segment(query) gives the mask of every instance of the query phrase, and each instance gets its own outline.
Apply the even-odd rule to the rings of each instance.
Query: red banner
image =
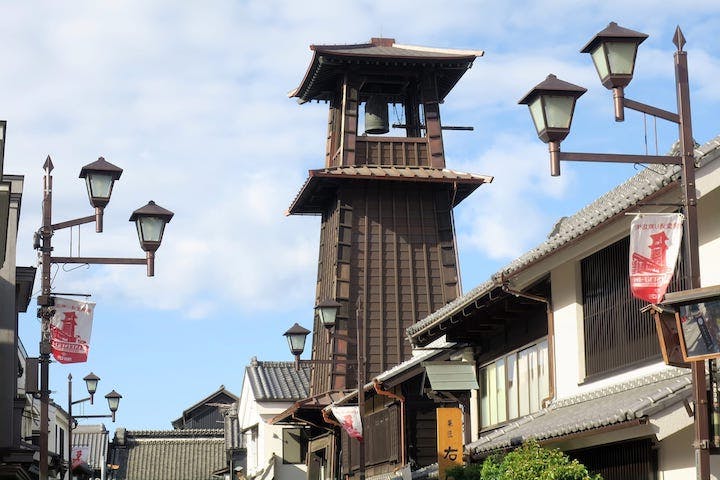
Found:
[[[683,215],[678,213],[655,215],[637,215],[631,224],[630,243],[630,285],[633,296],[654,304],[661,302],[666,292],[669,283],[673,275],[681,243]]]
[[[52,354],[59,363],[79,363],[87,361],[92,325],[93,313],[95,304],[91,302],[86,302],[56,297],[54,303],[55,312],[50,322],[50,331]]]

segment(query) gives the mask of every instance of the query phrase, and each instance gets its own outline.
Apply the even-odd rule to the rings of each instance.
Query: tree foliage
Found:
[[[572,460],[557,449],[548,449],[541,447],[534,441],[530,441],[517,449],[503,456],[496,455],[488,458],[481,464],[469,464],[465,466],[448,469],[447,476],[457,480],[599,480],[603,480],[599,474],[590,474],[585,466],[576,460]]]

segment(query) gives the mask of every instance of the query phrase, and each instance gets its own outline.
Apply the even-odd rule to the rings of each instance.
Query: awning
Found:
[[[270,420],[269,424],[294,424],[300,421],[305,421],[313,423],[323,422],[322,417],[322,409],[336,402],[350,394],[353,390],[332,390],[296,402],[290,407]]]
[[[433,391],[440,391],[475,390],[479,388],[475,372],[475,364],[461,361],[435,361],[433,362],[423,362],[428,380]]]
[[[511,449],[530,439],[537,439],[541,444],[570,438],[576,435],[590,435],[608,430],[635,426],[650,423],[656,423],[658,438],[665,437],[686,426],[675,422],[666,426],[662,422],[663,413],[673,409],[684,409],[684,402],[692,396],[692,379],[687,370],[672,368],[654,374],[613,385],[609,387],[556,401],[537,413],[520,418],[490,432],[481,435],[480,439],[467,445],[466,450],[471,457],[477,459],[485,457],[497,451]],[[686,420],[687,426],[693,423],[689,416]],[[674,429],[671,433],[666,429]]]

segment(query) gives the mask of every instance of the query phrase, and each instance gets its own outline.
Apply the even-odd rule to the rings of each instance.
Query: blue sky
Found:
[[[156,277],[147,279],[143,268],[133,266],[61,268],[54,272],[54,291],[90,293],[97,304],[89,362],[83,365],[51,365],[52,396],[64,406],[68,372],[78,380],[91,370],[102,378],[99,390],[103,395],[113,388],[123,395],[117,423],[107,428],[164,429],[188,407],[222,386],[239,395],[245,366],[254,355],[263,360],[291,360],[282,332],[295,322],[311,327],[319,233],[319,218],[283,216],[310,169],[323,166],[327,105],[299,105],[285,95],[299,83],[311,58],[310,44],[364,42],[379,36],[395,38],[398,43],[485,51],[441,107],[445,125],[474,125],[474,132],[445,132],[448,168],[496,177],[463,202],[455,215],[464,291],[473,288],[522,253],[542,242],[560,217],[571,214],[637,171],[630,165],[562,164],[562,177],[550,178],[546,146],[537,139],[527,108],[516,102],[549,73],[589,89],[578,103],[572,132],[562,147],[568,151],[635,153],[656,152],[664,154],[677,138],[677,127],[628,111],[625,124],[613,121],[611,93],[600,85],[589,55],[577,53],[583,45],[611,21],[651,35],[640,48],[634,80],[626,90],[626,97],[675,111],[672,35],[679,24],[687,38],[694,134],[700,144],[720,134],[720,41],[720,4],[716,1],[575,1],[370,1],[216,0],[210,2],[130,0],[98,2],[3,2],[0,31],[3,52],[0,73],[0,117],[8,121],[5,173],[25,175],[17,265],[36,265],[31,233],[39,227],[43,161],[50,154],[55,164],[54,222],[91,214],[79,169],[101,156],[124,169],[105,214],[105,232],[98,235],[90,225],[80,231],[81,256],[142,256],[129,214],[151,199],[176,213],[157,256]],[[37,353],[39,326],[34,306],[20,319],[22,340],[31,356]],[[53,238],[57,256],[69,254],[70,236],[64,231]],[[75,383],[75,396],[83,394],[83,386]],[[85,412],[101,413],[103,404]]]

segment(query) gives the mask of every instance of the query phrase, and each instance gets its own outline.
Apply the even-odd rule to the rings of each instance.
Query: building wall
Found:
[[[405,337],[406,328],[429,315],[459,295],[459,279],[452,221],[450,191],[443,185],[381,181],[345,182],[338,192],[338,201],[323,216],[321,235],[317,293],[320,301],[330,297],[342,303],[335,332],[356,338],[356,316],[360,315],[364,333],[362,339],[367,359],[365,377],[371,378],[411,357],[411,348]],[[334,368],[319,366],[314,369],[311,390],[313,394],[356,385],[354,369],[344,376],[342,366]],[[355,346],[341,341],[328,343],[322,328],[316,320],[313,341],[313,358],[331,359],[333,351],[347,353],[351,359],[356,357]]]
[[[15,298],[16,294],[15,274],[16,270],[16,249],[17,229],[20,212],[20,200],[23,189],[23,177],[5,175],[3,180],[10,183],[10,203],[9,216],[7,220],[8,227],[6,252],[4,263],[0,269],[0,447],[10,447],[17,443],[20,432],[15,432],[13,425],[13,414],[17,377],[17,314]]]
[[[658,466],[662,474],[661,480],[687,480],[695,477],[694,456],[693,450],[691,447],[694,437],[693,428],[686,428],[668,438],[661,442],[658,454]]]
[[[562,262],[550,259],[553,303],[555,343],[555,372],[556,398],[562,398],[619,383],[666,368],[665,364],[661,361],[603,376],[584,382],[583,308],[579,264],[580,260],[628,234],[631,217],[625,217],[584,237],[566,250],[558,253],[558,257],[565,257]],[[720,162],[716,160],[715,165],[704,174],[698,208],[700,244],[701,285],[707,286],[720,284],[720,232]],[[659,480],[676,480],[694,478],[695,474],[693,442],[695,430],[691,422],[665,429],[672,433],[668,437],[666,432],[658,436],[658,468],[660,472]],[[717,476],[720,472],[720,456],[711,455],[711,471]],[[681,405],[675,411],[668,413],[686,415]],[[587,443],[593,444],[592,437],[588,437]],[[670,198],[653,200],[659,203]],[[571,448],[574,442],[570,441],[566,447]],[[602,442],[599,438],[594,442]]]
[[[274,464],[274,480],[305,480],[307,468],[302,464],[284,464],[282,459],[283,451],[282,434],[283,427],[279,425],[271,425],[269,422],[272,418],[281,413],[291,406],[293,402],[257,402],[252,391],[248,377],[244,380],[239,402],[238,413],[241,430],[257,426],[257,436],[254,440],[249,429],[245,434],[245,438],[247,450],[247,458],[246,475],[251,476],[264,471],[269,465]]]

